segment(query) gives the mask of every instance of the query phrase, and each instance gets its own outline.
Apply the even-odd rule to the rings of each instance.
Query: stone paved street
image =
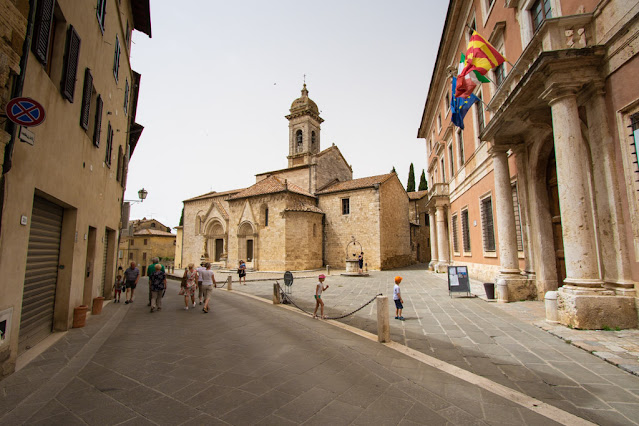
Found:
[[[517,304],[508,304],[505,308],[495,303],[488,303],[478,298],[467,298],[457,295],[450,299],[444,279],[416,267],[409,270],[372,272],[370,277],[357,277],[329,276],[325,282],[331,286],[323,295],[329,315],[334,316],[351,311],[367,301],[378,292],[392,297],[393,277],[401,274],[404,278],[401,288],[405,304],[404,323],[391,318],[391,339],[411,348],[516,390],[599,424],[639,424],[639,377],[630,374],[544,331],[525,320],[520,320],[509,313],[515,311]],[[307,310],[312,310],[315,279],[295,279],[291,298]],[[376,333],[376,309],[374,303],[354,315],[341,321],[352,326]],[[245,286],[233,288],[271,299],[272,283],[250,282]],[[394,315],[394,307],[391,302],[389,315]]]
[[[441,280],[420,270],[375,272],[368,278],[328,277],[325,296],[329,315],[352,310],[379,291],[389,295],[394,274],[404,275],[405,323],[391,319],[393,340],[446,363],[430,364],[337,326],[236,293],[247,292],[271,300],[272,281],[255,281],[231,291],[215,290],[211,313],[203,314],[199,308],[184,311],[177,282],[171,282],[162,312],[149,313],[143,291],[132,305],[108,303],[101,315],[90,318],[87,328],[70,330],[59,341],[18,372],[0,382],[0,425],[31,424],[279,424],[544,424],[579,424],[577,416],[598,424],[631,424],[639,418],[639,379],[477,298],[449,298]],[[375,333],[375,302],[343,322]],[[315,279],[295,279],[292,297],[309,308]],[[505,397],[497,383],[517,391]],[[540,400],[533,404],[523,400],[520,392]],[[449,374],[456,366],[462,367],[464,374]]]

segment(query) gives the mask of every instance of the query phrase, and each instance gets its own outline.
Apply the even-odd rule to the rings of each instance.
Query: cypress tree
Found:
[[[425,176],[425,172],[423,169],[421,174],[420,181],[418,189],[419,191],[428,190],[428,186],[427,181]]]
[[[184,207],[183,207],[181,215],[179,222],[179,226],[183,226],[184,218]]]
[[[415,190],[415,181],[414,168],[413,163],[410,164],[409,173],[407,187],[407,192],[414,192]]]

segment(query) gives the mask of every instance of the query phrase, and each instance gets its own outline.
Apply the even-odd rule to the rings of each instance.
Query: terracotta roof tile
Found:
[[[422,198],[428,194],[428,190],[422,190],[424,191],[409,192],[407,193],[410,200],[418,200]]]
[[[324,214],[324,213],[319,207],[299,201],[298,201],[293,204],[285,209],[285,211],[302,212],[311,212],[315,213]]]
[[[285,181],[275,176],[271,176],[266,178],[233,196],[229,199],[240,199],[254,196],[263,195],[287,191],[304,195],[309,197],[313,197],[313,195],[296,185]]]
[[[395,173],[390,173],[388,174],[380,175],[350,180],[348,181],[337,182],[318,192],[318,194],[324,194],[352,190],[360,189],[369,187],[373,187],[375,184],[379,184],[383,183],[392,177]]]
[[[159,230],[155,229],[142,229],[135,232],[133,236],[141,236],[145,235],[156,236],[170,236],[175,237],[176,235],[169,232]]]
[[[194,201],[204,199],[233,194],[243,191],[246,188],[242,188],[238,189],[221,192],[218,192],[214,191],[197,196],[183,201],[185,202]]]

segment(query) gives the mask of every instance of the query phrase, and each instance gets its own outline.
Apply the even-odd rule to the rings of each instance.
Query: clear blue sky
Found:
[[[391,0],[255,1],[184,0],[178,3],[167,0],[151,0],[152,39],[140,33],[134,33],[131,62],[134,69],[142,74],[137,120],[145,129],[130,163],[126,199],[137,199],[137,192],[142,186],[149,191],[147,201],[132,206],[131,218],[153,217],[172,227],[177,226],[183,200],[212,190],[222,191],[250,186],[255,182],[255,174],[287,167],[288,122],[285,118],[293,100],[299,96],[305,74],[310,98],[316,102],[325,121],[322,125],[321,149],[336,144],[352,167],[355,178],[387,173],[394,167],[405,187],[410,163],[414,162],[417,185],[427,162],[424,141],[416,137],[421,118],[448,4],[445,0]]]

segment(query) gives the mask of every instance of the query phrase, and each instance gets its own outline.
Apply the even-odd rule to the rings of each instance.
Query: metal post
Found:
[[[280,296],[279,285],[278,283],[274,283],[273,286],[273,304],[280,304],[281,302]]]
[[[377,312],[378,334],[378,342],[383,343],[390,342],[390,332],[389,313],[388,296],[377,296]]]
[[[231,291],[232,289],[232,276],[229,275],[226,281],[227,291]]]

